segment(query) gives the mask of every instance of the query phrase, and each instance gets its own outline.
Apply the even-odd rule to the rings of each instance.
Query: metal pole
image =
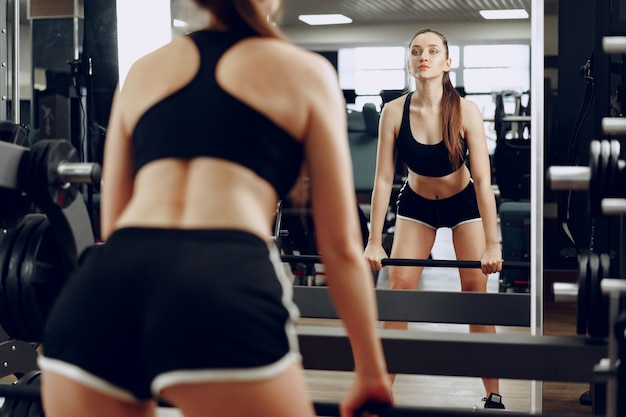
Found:
[[[7,13],[7,0],[0,0],[0,120],[8,117],[7,112],[8,86],[8,46]]]
[[[13,30],[13,66],[12,70],[13,78],[12,113],[14,122],[18,124],[21,123],[20,104],[21,104],[20,89],[20,19],[20,7],[19,0],[13,0],[13,15],[14,19]]]
[[[531,180],[531,248],[530,259],[532,267],[530,272],[531,288],[531,335],[538,336],[543,334],[543,243],[544,165],[543,151],[544,147],[544,49],[544,0],[533,0],[531,7],[531,115]],[[543,386],[541,381],[531,381],[531,414],[541,414],[543,399],[542,390]]]

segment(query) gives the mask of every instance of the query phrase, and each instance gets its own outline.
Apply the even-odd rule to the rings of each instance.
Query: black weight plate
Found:
[[[616,140],[610,140],[610,153],[608,169],[608,187],[610,191],[612,197],[618,197],[622,196],[619,183],[619,159],[621,148],[620,142]]]
[[[40,340],[43,335],[43,329],[51,306],[66,281],[66,277],[63,272],[63,268],[59,261],[60,257],[56,235],[47,220],[40,225],[42,232],[40,239],[31,240],[34,262],[23,263],[23,266],[30,269],[23,270],[23,278],[29,278],[28,282],[22,279],[23,286],[22,291],[24,303],[29,306],[27,316],[35,331],[33,340]]]
[[[590,159],[589,163],[590,171],[590,177],[588,193],[588,203],[590,216],[595,217],[601,213],[601,203],[602,193],[601,176],[602,172],[600,155],[601,149],[600,141],[596,140],[592,140],[590,144]]]
[[[589,253],[589,274],[588,278],[589,282],[589,301],[588,324],[588,332],[590,336],[597,337],[599,330],[601,318],[600,302],[601,296],[601,290],[600,286],[601,276],[600,277],[601,271],[600,256],[596,253]]]
[[[48,218],[44,218],[37,226],[26,249],[20,272],[20,290],[22,313],[22,318],[23,340],[31,342],[41,342],[43,333],[43,324],[41,319],[40,308],[38,300],[35,295],[37,290],[37,283],[43,278],[38,276],[40,269],[37,268],[37,256],[46,232],[49,226]]]
[[[602,294],[601,285],[602,278],[609,276],[610,266],[610,257],[607,253],[598,254],[599,262],[598,272],[595,277],[592,275],[590,298],[589,334],[593,337],[608,337],[609,324],[608,297]]]
[[[609,140],[602,140],[600,143],[601,147],[600,160],[601,173],[600,178],[601,194],[600,199],[610,196],[611,191],[610,184],[610,168],[609,164],[610,162],[611,146]]]
[[[578,256],[578,283],[577,306],[577,334],[582,335],[587,335],[587,329],[588,299],[589,290],[588,289],[588,257],[585,253]]]
[[[5,279],[5,298],[9,308],[8,310],[11,322],[14,324],[13,334],[7,332],[13,338],[24,341],[28,341],[28,329],[24,327],[24,320],[22,304],[21,287],[21,282],[20,275],[24,258],[31,238],[37,227],[46,217],[40,214],[30,214],[25,219],[25,223],[16,240],[9,261],[8,270]]]
[[[32,204],[30,198],[22,193],[21,191],[8,189],[0,189],[0,201],[2,202],[0,205],[0,229],[8,229],[16,226],[26,214],[32,211]]]
[[[6,282],[11,257],[14,246],[23,228],[28,221],[28,215],[17,225],[13,228],[9,229],[0,243],[0,323],[7,334],[10,336],[17,333],[10,311],[10,304],[8,300]]]
[[[0,325],[2,325],[3,329],[12,328],[7,313],[8,306],[4,299],[4,278],[7,272],[8,264],[15,239],[21,229],[21,225],[17,225],[15,228],[9,229],[0,241]]]

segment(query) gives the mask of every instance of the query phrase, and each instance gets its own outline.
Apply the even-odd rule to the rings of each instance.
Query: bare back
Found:
[[[264,238],[270,236],[274,211],[278,201],[277,193],[269,183],[245,167],[225,160],[208,157],[185,159],[166,158],[151,162],[141,168],[130,184],[128,179],[133,178],[131,154],[132,150],[131,137],[138,120],[153,105],[189,83],[198,71],[200,60],[197,48],[188,37],[180,37],[164,47],[138,61],[131,70],[122,90],[117,94],[114,104],[106,143],[103,182],[102,230],[104,239],[116,228],[130,226],[193,228],[234,228],[248,231]],[[294,61],[301,62],[304,69],[312,67],[309,55],[280,40],[254,38],[241,41],[227,51],[220,60],[215,72],[217,81],[225,91],[263,114],[298,140],[305,139],[310,104],[306,102],[307,93],[303,90],[302,72],[286,71]]]

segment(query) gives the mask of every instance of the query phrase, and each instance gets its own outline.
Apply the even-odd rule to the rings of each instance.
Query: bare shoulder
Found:
[[[292,80],[302,87],[312,83],[328,81],[328,77],[337,77],[335,69],[327,59],[316,53],[305,49],[284,40],[265,38],[250,38],[240,43],[233,51],[244,60],[257,63],[254,66],[260,70],[268,69],[269,73],[279,77],[286,81]]]
[[[465,98],[461,98],[461,109],[463,116],[471,117],[475,117],[478,116],[482,117],[481,111],[476,103],[470,100]]]
[[[399,125],[404,109],[404,106],[407,98],[407,94],[400,95],[401,96],[387,102],[384,106],[381,112],[381,118],[387,120],[397,121]]]

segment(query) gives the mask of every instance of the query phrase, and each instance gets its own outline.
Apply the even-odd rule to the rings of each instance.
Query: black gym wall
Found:
[[[619,30],[611,20],[611,9],[617,3],[612,0],[568,0],[559,2],[558,23],[558,87],[557,134],[552,145],[559,159],[554,163],[565,165],[567,161],[568,149],[572,140],[576,138],[578,145],[578,160],[576,165],[589,166],[589,146],[593,139],[607,139],[602,132],[601,123],[602,117],[609,115],[609,107],[611,92],[610,82],[609,57],[602,52],[602,36],[613,34]],[[575,241],[577,250],[583,252],[590,249],[592,234],[592,220],[588,212],[588,193],[584,191],[574,191],[570,206],[570,228]],[[616,254],[620,252],[619,229],[616,218],[596,220],[593,244],[594,251]],[[577,118],[581,116],[581,110],[587,82],[579,70],[591,58],[595,86],[593,98],[589,111],[575,138],[573,132]],[[616,256],[610,270],[615,273],[619,267]]]

